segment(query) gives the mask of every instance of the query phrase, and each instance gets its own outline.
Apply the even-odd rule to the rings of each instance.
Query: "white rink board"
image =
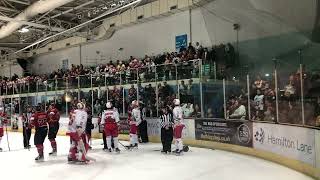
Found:
[[[272,152],[286,157],[304,162],[309,164],[315,167],[316,163],[315,134],[315,130],[306,128],[289,126],[275,124],[259,123],[253,123],[253,147],[256,149]]]
[[[151,136],[159,136],[160,138],[161,132],[160,119],[158,118],[154,118],[156,119],[146,119],[148,124],[148,135]],[[195,132],[194,123],[194,119],[184,119],[183,123],[187,126],[186,127],[183,131],[183,137],[186,138],[191,139],[195,139]]]
[[[316,164],[317,168],[320,168],[320,130],[315,130],[315,134],[316,150]]]

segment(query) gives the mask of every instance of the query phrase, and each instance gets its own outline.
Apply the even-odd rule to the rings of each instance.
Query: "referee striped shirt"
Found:
[[[160,116],[161,121],[160,124],[162,128],[163,128],[167,127],[165,126],[172,127],[174,123],[172,114],[170,113],[166,114],[164,114]]]

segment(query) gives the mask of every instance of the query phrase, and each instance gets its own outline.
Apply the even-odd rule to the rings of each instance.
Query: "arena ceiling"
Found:
[[[133,0],[55,0],[0,0],[0,46],[1,54],[15,51],[28,46],[37,41],[74,27],[78,25],[91,20],[106,12],[129,3]],[[94,29],[102,24],[104,17],[88,23],[75,31],[72,31],[68,33],[64,33],[60,35],[45,41],[31,48],[42,47],[51,42],[54,41],[75,35],[85,37],[91,36]],[[46,3],[42,6],[47,6],[50,2],[55,3],[56,7],[45,12],[31,15],[32,13],[28,11],[28,8],[41,1]],[[19,28],[12,31],[3,33],[2,31],[7,31],[9,23],[20,23]],[[23,15],[23,13],[30,13],[21,18],[16,18]],[[32,9],[36,9],[42,7],[36,7]],[[62,3],[57,5],[58,1]]]

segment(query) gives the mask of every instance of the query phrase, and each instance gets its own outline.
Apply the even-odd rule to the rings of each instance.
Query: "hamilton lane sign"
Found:
[[[315,130],[306,128],[290,126],[280,125],[261,123],[254,123],[253,128],[253,148],[271,152],[310,164],[315,167]]]

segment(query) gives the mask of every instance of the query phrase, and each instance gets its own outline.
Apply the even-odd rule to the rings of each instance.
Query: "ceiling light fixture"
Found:
[[[22,29],[17,32],[24,33],[30,32],[28,31],[30,30],[24,27]]]

